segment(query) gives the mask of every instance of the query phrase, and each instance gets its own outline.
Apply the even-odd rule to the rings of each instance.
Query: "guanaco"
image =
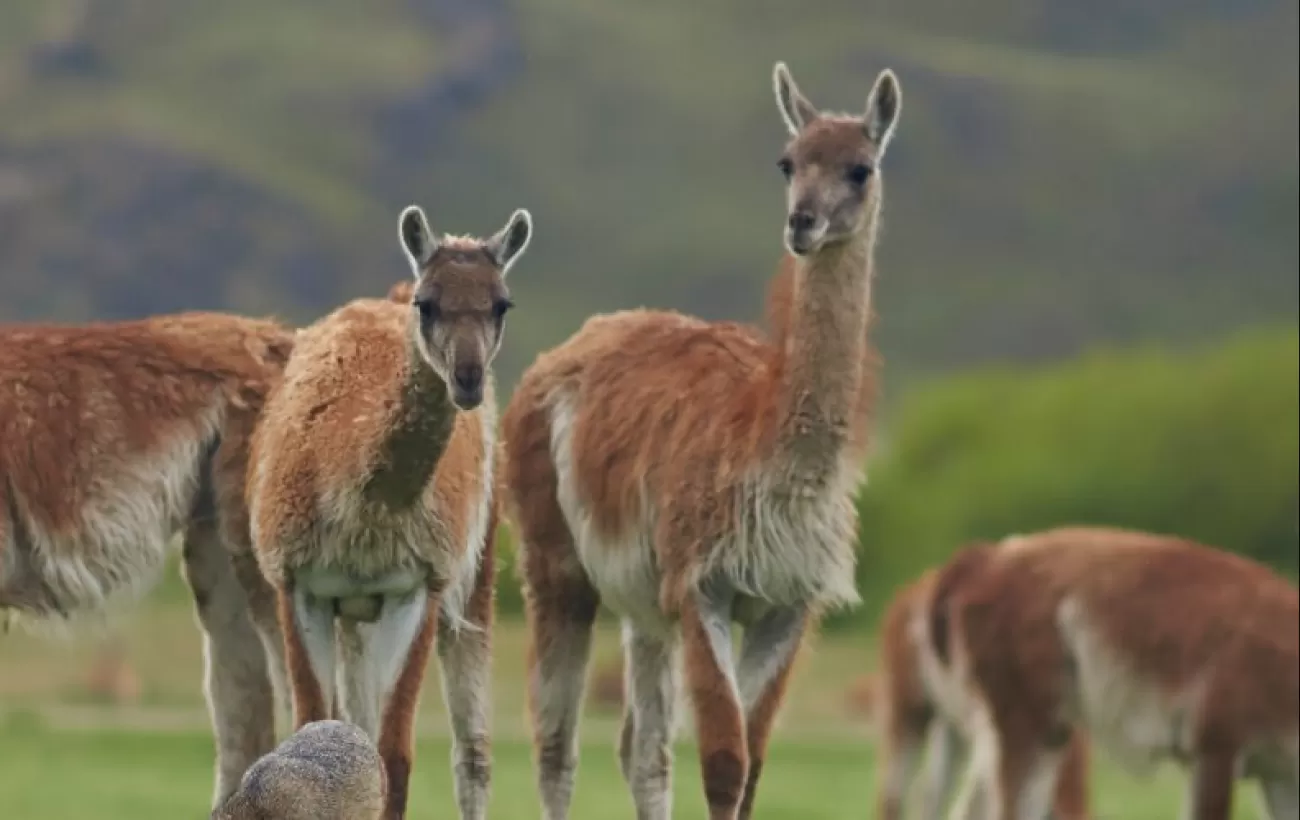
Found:
[[[1229,820],[1236,778],[1258,780],[1269,815],[1275,820],[1295,818],[1300,807],[1300,597],[1294,584],[1250,559],[1174,537],[1108,528],[1067,527],[1006,539],[997,545],[963,551],[943,568],[935,582],[930,629],[967,697],[975,728],[971,763],[981,781],[984,817],[999,819],[1042,817],[1047,810],[1071,728],[1083,727],[1094,741],[1139,774],[1164,759],[1184,763],[1189,769],[1185,816],[1195,820]]]
[[[488,239],[433,235],[421,208],[410,205],[399,216],[399,239],[416,279],[409,301],[358,299],[300,332],[283,380],[271,394],[254,437],[248,486],[253,540],[263,572],[277,590],[296,726],[341,714],[375,739],[388,776],[387,818],[404,817],[413,751],[412,728],[421,684],[435,635],[453,736],[456,794],[462,818],[485,817],[489,780],[489,677],[496,514],[496,409],[491,364],[500,346],[510,299],[504,278],[530,242],[533,221],[526,210],[517,211],[502,230]]]
[[[328,720],[307,724],[248,769],[236,791],[210,816],[212,820],[382,820],[386,788],[386,776],[382,761],[371,739],[359,728],[346,722]]]
[[[860,482],[871,369],[875,356],[867,342],[873,255],[882,191],[880,166],[900,112],[901,90],[893,72],[882,72],[868,96],[864,116],[821,113],[801,94],[783,63],[773,73],[778,104],[791,138],[778,165],[788,183],[788,215],[783,236],[795,271],[775,281],[770,336],[737,324],[707,322],[672,312],[630,310],[592,318],[567,342],[541,355],[523,376],[503,416],[506,497],[518,530],[529,627],[529,698],[541,801],[549,820],[568,817],[577,764],[576,735],[594,619],[602,600],[622,618],[627,701],[618,758],[641,819],[670,817],[671,741],[681,652],[700,748],[704,788],[712,820],[750,817],[769,736],[798,650],[816,617],[829,606],[855,604],[856,490]],[[733,620],[745,629],[739,662],[733,660],[730,637]]]
[[[919,818],[942,817],[953,796],[958,774],[969,756],[970,741],[964,702],[950,669],[940,659],[929,633],[931,596],[939,570],[933,567],[897,591],[884,613],[880,638],[881,711],[877,814],[883,820],[902,820],[906,815],[907,795],[925,753],[929,755],[922,787]],[[1089,815],[1088,782],[1088,749],[1082,731],[1074,731],[1063,761],[1051,812],[1033,820],[1085,820]],[[968,770],[962,788],[967,791],[979,787]]]
[[[259,610],[274,613],[274,593],[260,578],[250,553],[238,558],[243,500],[244,465],[251,431],[266,395],[289,357],[294,335],[276,322],[215,313],[194,312],[129,321],[66,325],[0,325],[0,619],[15,615],[32,621],[103,612],[108,601],[142,591],[156,578],[175,535],[183,534],[184,573],[193,593],[205,644],[205,691],[214,728],[217,757],[213,805],[228,796],[250,764],[274,746],[274,683],[250,615]]]

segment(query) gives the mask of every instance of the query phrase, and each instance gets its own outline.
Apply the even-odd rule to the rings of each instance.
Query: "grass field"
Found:
[[[181,594],[170,580],[150,600],[100,628],[78,628],[65,638],[14,633],[0,637],[0,818],[7,820],[128,820],[205,817],[211,786],[212,749],[200,693],[201,655],[197,633]],[[854,680],[875,665],[868,635],[838,634],[821,639],[806,655],[772,747],[758,801],[758,817],[769,820],[865,820],[874,816],[873,745],[868,721],[846,705]],[[492,818],[539,818],[523,715],[523,629],[514,621],[499,627],[494,681],[495,721]],[[611,820],[634,816],[613,756],[618,707],[598,701],[589,704],[583,727],[583,749],[573,820]],[[1128,777],[1104,760],[1097,760],[1094,781],[1095,816],[1107,820],[1174,820],[1181,804],[1181,782],[1177,771],[1163,770],[1149,781]],[[453,817],[447,738],[435,673],[431,672],[420,716],[420,749],[412,785],[411,820]],[[86,682],[95,659],[107,647],[118,647],[139,686],[123,703],[111,704],[96,698]],[[676,818],[706,817],[688,725],[677,753]],[[617,668],[618,650],[615,632],[607,623],[598,637],[594,665],[606,680],[592,689],[608,688],[608,671]],[[1255,820],[1254,799],[1242,789],[1238,797],[1238,820]]]

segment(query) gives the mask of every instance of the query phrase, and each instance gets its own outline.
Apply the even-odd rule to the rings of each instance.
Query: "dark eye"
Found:
[[[514,306],[513,302],[508,299],[498,299],[493,305],[492,310],[493,316],[497,321],[501,321],[509,310]]]
[[[788,157],[783,157],[777,162],[777,166],[782,175],[788,180],[792,177],[794,169],[793,163]]]
[[[851,167],[847,174],[847,179],[855,185],[864,185],[874,170],[869,165],[863,164],[858,164]]]
[[[416,298],[412,303],[418,312],[422,323],[429,323],[436,320],[439,315],[439,310],[437,305],[431,300],[422,298]]]

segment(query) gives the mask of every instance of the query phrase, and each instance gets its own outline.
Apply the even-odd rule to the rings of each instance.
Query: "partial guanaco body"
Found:
[[[680,651],[700,745],[704,790],[713,820],[750,817],[768,740],[799,647],[818,614],[828,607],[854,604],[856,520],[853,499],[860,480],[876,358],[867,341],[876,228],[882,193],[880,168],[900,111],[901,91],[892,72],[880,74],[861,117],[819,112],[799,91],[784,65],[777,64],[774,80],[778,104],[791,138],[778,165],[789,183],[785,243],[792,256],[773,285],[769,335],[738,324],[713,323],[671,312],[632,310],[591,318],[570,340],[538,357],[522,378],[503,417],[507,497],[519,532],[530,635],[529,698],[544,815],[551,820],[568,817],[577,763],[577,728],[594,619],[602,601],[622,617],[628,700],[618,756],[640,819],[670,817],[671,741],[679,683],[676,657]],[[733,659],[730,634],[734,620],[745,627],[740,659]]]
[[[274,619],[274,595],[258,573],[247,544],[242,490],[249,438],[266,395],[281,372],[292,347],[293,333],[272,321],[196,312],[131,321],[78,325],[9,325],[0,327],[0,620],[15,614],[35,620],[100,612],[111,598],[141,591],[158,575],[174,536],[184,534],[184,567],[205,639],[206,687],[216,738],[217,756],[214,804],[233,790],[247,766],[274,746],[274,698],[272,679],[250,616],[261,611]]]
[[[412,726],[425,667],[436,637],[452,731],[457,798],[463,818],[485,817],[489,776],[489,676],[495,518],[496,409],[491,364],[500,346],[509,299],[505,275],[529,243],[532,218],[518,210],[503,229],[489,239],[434,235],[421,209],[412,205],[399,216],[399,236],[416,280],[405,305],[396,287],[386,299],[357,299],[300,332],[282,383],[273,391],[255,435],[248,488],[253,538],[262,571],[278,591],[296,726],[340,714],[375,739],[389,775],[388,819],[404,816],[413,751]]]
[[[929,633],[931,597],[938,571],[932,568],[898,591],[885,611],[880,639],[881,703],[881,734],[877,815],[884,820],[902,820],[906,817],[907,795],[924,755],[928,753],[927,770],[923,779],[919,818],[941,818],[952,799],[957,778],[970,753],[970,730],[967,703],[950,668],[939,657]],[[1089,815],[1088,784],[1088,750],[1083,733],[1076,731],[1066,752],[1050,812],[1033,820],[1085,820]],[[967,770],[962,801],[974,800],[963,795],[979,785]]]
[[[328,720],[307,724],[250,767],[234,793],[212,813],[211,820],[381,820],[385,806],[386,778],[383,763],[375,746],[361,728],[340,721]]]
[[[1229,820],[1236,778],[1257,780],[1272,819],[1295,818],[1300,807],[1300,602],[1295,585],[1249,559],[1180,539],[1125,530],[1081,527],[1045,531],[962,552],[945,566],[935,582],[931,629],[970,702],[976,728],[971,762],[981,782],[985,818],[1042,817],[1048,809],[1072,727],[1080,727],[1132,771],[1143,772],[1162,760],[1180,761],[1189,769],[1185,816],[1197,820]]]

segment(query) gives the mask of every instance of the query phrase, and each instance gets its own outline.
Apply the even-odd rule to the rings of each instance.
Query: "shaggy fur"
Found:
[[[629,702],[620,744],[620,761],[641,818],[668,817],[671,764],[669,750],[678,682],[675,657],[680,650],[701,744],[704,787],[713,820],[749,817],[770,729],[805,632],[824,607],[854,603],[855,492],[859,482],[877,359],[866,342],[876,225],[881,193],[878,165],[895,123],[900,99],[894,75],[885,72],[872,91],[864,118],[804,113],[787,148],[791,225],[786,238],[793,255],[774,282],[769,309],[770,339],[743,325],[708,322],[670,312],[632,310],[593,318],[563,345],[541,355],[524,375],[503,417],[507,494],[519,532],[530,629],[530,701],[545,817],[567,817],[576,766],[576,730],[595,611],[601,600],[623,617]],[[741,658],[733,661],[729,636],[733,619],[747,627]],[[783,66],[777,66],[778,102],[798,93]]]
[[[243,469],[252,426],[293,345],[291,332],[272,322],[212,313],[186,313],[137,321],[69,326],[14,325],[0,328],[0,614],[15,613],[35,619],[100,611],[111,598],[140,591],[155,578],[174,535],[185,533],[185,571],[205,635],[206,689],[214,724],[218,754],[215,801],[229,794],[248,765],[273,746],[274,705],[271,680],[248,612],[271,607],[271,590],[236,555],[244,542]],[[250,578],[247,589],[236,577],[242,570]]]
[[[939,818],[952,797],[958,769],[970,752],[971,716],[965,712],[966,704],[952,673],[937,652],[927,629],[937,571],[933,568],[897,592],[885,612],[880,640],[881,696],[882,713],[877,816],[885,820],[902,820],[906,815],[906,795],[925,752],[929,752],[928,769],[921,796],[921,818]],[[1088,749],[1082,732],[1075,731],[1065,756],[1050,813],[1035,820],[1085,820],[1089,816],[1088,783]],[[967,777],[966,790],[976,787]]]
[[[453,735],[457,793],[463,818],[484,818],[488,785],[488,691],[495,524],[496,410],[490,364],[499,347],[508,300],[504,274],[527,245],[532,223],[526,212],[518,212],[502,232],[487,240],[432,235],[419,208],[411,207],[399,219],[399,234],[417,279],[408,296],[395,286],[386,300],[356,300],[301,332],[283,381],[271,396],[255,436],[248,488],[253,538],[262,572],[277,589],[296,726],[340,713],[376,740],[389,779],[387,818],[404,816],[413,751],[412,726],[425,667],[437,635]]]
[[[1300,780],[1300,604],[1295,586],[1259,564],[1233,554],[1170,537],[1112,529],[1065,528],[1005,539],[998,547],[961,554],[942,570],[936,584],[936,604],[946,611],[931,622],[946,633],[952,666],[979,719],[973,762],[984,788],[988,818],[1040,817],[1046,811],[1071,727],[1079,726],[1134,771],[1144,771],[1160,760],[1180,761],[1190,767],[1186,815],[1194,820],[1229,820],[1235,777],[1257,779],[1272,818],[1295,818]]]

